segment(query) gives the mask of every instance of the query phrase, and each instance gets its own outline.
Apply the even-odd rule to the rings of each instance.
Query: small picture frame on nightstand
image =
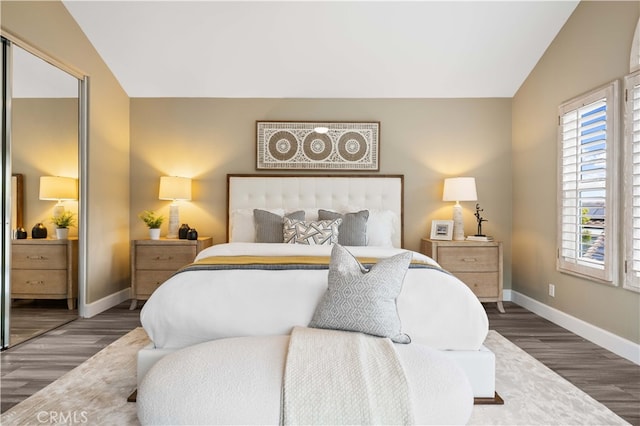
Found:
[[[434,220],[432,221],[430,237],[433,240],[452,240],[453,228],[453,220]]]

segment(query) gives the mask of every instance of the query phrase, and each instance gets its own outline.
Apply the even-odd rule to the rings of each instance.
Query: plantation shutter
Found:
[[[558,266],[560,270],[587,276],[608,282],[612,282],[612,251],[613,201],[611,195],[613,188],[613,166],[614,100],[616,83],[559,106],[559,152],[558,201],[559,205],[558,228]]]
[[[624,287],[632,290],[640,291],[640,72],[636,72],[625,79],[625,142],[624,157],[625,161],[624,178],[625,200],[624,214],[625,261],[625,278]]]

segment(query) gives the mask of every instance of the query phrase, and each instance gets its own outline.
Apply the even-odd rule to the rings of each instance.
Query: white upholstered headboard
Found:
[[[343,212],[364,209],[383,211],[392,211],[399,219],[394,226],[393,247],[403,247],[403,175],[286,175],[228,174],[227,179],[227,240],[232,242],[231,227],[231,214],[235,211],[258,208],[269,210],[282,209],[286,212],[300,209],[309,210],[325,209]]]

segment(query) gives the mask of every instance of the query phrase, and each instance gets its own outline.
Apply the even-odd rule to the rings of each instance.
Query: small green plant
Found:
[[[75,214],[70,211],[66,210],[58,216],[51,217],[51,222],[56,225],[57,228],[67,228],[75,225],[75,217],[74,219]]]
[[[150,229],[160,228],[164,220],[164,216],[155,214],[155,212],[146,210],[138,215],[140,219],[142,219],[145,223]]]

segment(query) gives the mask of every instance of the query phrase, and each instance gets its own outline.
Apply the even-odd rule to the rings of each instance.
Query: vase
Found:
[[[198,233],[196,229],[192,228],[188,231],[187,235],[187,239],[190,240],[197,240],[198,238]]]
[[[190,228],[188,224],[184,223],[185,224],[182,224],[178,231],[179,240],[180,239],[187,239],[187,235]]]
[[[37,223],[32,229],[32,238],[35,239],[42,239],[47,238],[47,228],[41,223]]]
[[[160,238],[160,228],[151,228],[149,229],[150,239],[153,240],[159,240]]]
[[[22,227],[17,229],[15,235],[16,239],[27,239],[28,233],[27,235],[27,231],[23,228]]]
[[[68,239],[69,233],[69,228],[56,228],[56,238],[59,240],[64,240]]]

